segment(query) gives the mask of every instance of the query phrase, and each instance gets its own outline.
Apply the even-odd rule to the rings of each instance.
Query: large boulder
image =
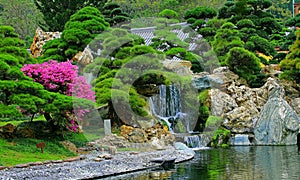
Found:
[[[255,127],[254,131],[255,139],[255,143],[259,145],[291,145],[297,143],[297,136],[299,129],[300,120],[296,113],[290,105],[283,99],[284,95],[284,89],[279,85],[274,84],[274,86],[270,90],[269,94],[269,98],[267,102],[263,107],[261,111],[260,116]]]
[[[214,116],[222,116],[226,113],[238,107],[238,106],[235,100],[229,95],[224,92],[223,92],[218,89],[211,89],[209,92],[210,101],[210,105],[211,115]]]
[[[192,75],[192,73],[191,69],[192,65],[190,61],[179,60],[177,61],[167,59],[163,61],[162,62],[162,63],[164,67],[165,68],[170,71],[177,73],[177,74],[186,76],[188,75]]]
[[[126,126],[126,125],[121,126],[121,136],[125,138],[128,142],[135,143],[143,143],[150,142],[157,139],[162,143],[166,145],[172,144],[173,143],[175,139],[174,135],[170,133],[166,127],[159,124],[157,124],[152,127],[148,128],[135,128],[130,126]]]
[[[237,83],[235,81],[230,84],[227,89],[227,93],[233,102],[234,102],[238,105],[230,111],[223,111],[222,114],[223,120],[223,125],[233,133],[243,134],[244,133],[253,133],[253,128],[259,117],[262,108],[266,103],[270,95],[271,91],[275,88],[279,88],[279,87],[283,89],[283,87],[277,83],[276,79],[272,78],[268,78],[266,83],[262,87],[258,88],[249,88],[248,86]],[[215,98],[217,102],[223,101],[227,100],[224,95],[223,97]],[[213,105],[215,102],[209,102]],[[211,109],[215,109],[212,105]],[[220,103],[215,103],[215,104],[219,104],[220,107]],[[222,100],[219,99],[222,98]]]
[[[295,98],[294,100],[293,98],[290,104],[291,106],[295,111],[300,118],[300,98]]]
[[[239,77],[231,71],[230,71],[228,67],[219,67],[213,71],[213,74],[210,74],[206,72],[198,73],[193,75],[192,81],[195,88],[201,91],[201,90],[209,88],[222,89],[229,86],[231,83],[236,82],[238,81]]]
[[[227,129],[231,130],[232,133],[249,133],[253,132],[253,125],[256,121],[259,115],[259,111],[254,107],[249,107],[241,106],[227,113],[223,116],[224,119],[223,124]]]

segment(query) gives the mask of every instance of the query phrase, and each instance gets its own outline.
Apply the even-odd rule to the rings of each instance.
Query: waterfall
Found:
[[[194,149],[192,150],[208,149],[208,147],[207,146],[210,141],[210,138],[206,136],[208,135],[202,134],[198,134],[200,135],[194,135],[184,136],[184,142],[188,147]]]
[[[178,88],[177,89],[175,85],[165,86],[167,85],[160,85],[159,88],[159,94],[154,96],[150,97],[150,104],[153,115],[165,122],[168,126],[170,131],[173,132],[175,126],[179,118],[182,118],[186,114],[181,112],[181,107],[180,92]]]
[[[200,148],[201,146],[200,141],[200,137],[198,135],[195,135],[191,136],[185,136],[184,139],[185,144],[190,148]]]

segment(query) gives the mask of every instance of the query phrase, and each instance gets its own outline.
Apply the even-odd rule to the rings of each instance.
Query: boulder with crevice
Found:
[[[300,98],[295,98],[294,100],[293,98],[290,104],[291,106],[295,111],[300,118]]]
[[[218,89],[212,89],[209,91],[210,103],[210,107],[211,115],[214,116],[222,116],[226,113],[238,107],[238,106],[235,100],[229,95],[224,92],[223,92]]]
[[[269,98],[267,102],[262,109],[260,116],[255,127],[254,126],[255,143],[258,145],[292,145],[297,143],[297,136],[299,132],[299,128],[300,120],[296,113],[293,109],[287,102],[284,98],[284,89],[278,84],[270,89]]]

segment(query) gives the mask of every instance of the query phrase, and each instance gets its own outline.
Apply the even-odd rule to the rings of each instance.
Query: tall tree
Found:
[[[84,7],[88,6],[92,6],[97,8],[102,11],[102,8],[107,1],[108,0],[54,0],[34,0],[34,2],[39,10],[43,13],[45,22],[49,26],[49,30],[52,31],[63,31],[65,25],[68,20],[70,19],[71,15],[75,14],[76,12]]]
[[[240,32],[236,29],[234,24],[230,22],[226,22],[228,23],[224,23],[222,26],[217,32],[212,43],[213,49],[217,56],[219,60],[221,65],[225,65],[225,59],[227,58],[229,50],[234,47],[242,47],[244,46],[244,42],[241,40],[240,36]]]
[[[284,21],[292,17],[292,11],[290,7],[292,5],[290,0],[271,0],[272,4],[272,5],[269,9],[269,11],[273,14],[278,18],[282,19],[282,21]]]
[[[26,36],[33,38],[35,30],[41,24],[43,28],[47,28],[43,19],[43,14],[38,10],[33,1],[34,0],[0,0],[0,6],[4,9],[0,10],[0,16],[1,22],[5,25],[6,25],[14,27],[16,33],[19,34],[21,39],[25,40]]]
[[[44,54],[41,58],[44,60],[54,59],[60,61],[65,61],[73,58],[76,53],[80,51],[83,51],[86,46],[99,34],[109,27],[109,23],[105,21],[103,16],[98,9],[89,6],[81,9],[78,12],[71,16],[70,20],[66,23],[64,31],[62,33],[61,38],[50,41],[47,42],[44,47]]]
[[[12,118],[17,117],[21,117],[24,115],[29,115],[31,116],[40,111],[42,106],[45,102],[39,93],[43,88],[40,84],[34,83],[31,79],[24,76],[20,69],[24,63],[33,63],[34,61],[29,56],[29,54],[24,47],[24,43],[18,36],[14,31],[13,27],[7,26],[0,26],[0,81],[0,117],[10,117]]]
[[[123,21],[124,22],[125,22],[129,20],[129,14],[123,11],[120,6],[119,4],[112,2],[107,2],[103,8],[103,12],[102,13],[105,18],[106,21],[110,23],[111,26],[121,26]]]
[[[284,78],[296,81],[298,83],[300,83],[300,43],[300,30],[296,31],[296,41],[294,41],[294,43],[290,48],[290,52],[286,57],[285,59],[280,62],[280,65],[283,71],[284,71],[282,75],[281,73],[281,77]]]
[[[5,26],[0,26],[0,105],[0,118],[6,118],[15,119],[27,117],[32,120],[37,113],[42,114],[45,116],[51,126],[53,131],[61,130],[65,130],[66,127],[73,128],[72,124],[74,115],[74,104],[80,105],[82,107],[92,106],[92,103],[88,100],[82,98],[88,98],[93,96],[85,96],[89,93],[84,93],[80,91],[87,88],[81,88],[77,94],[78,98],[62,94],[67,87],[75,89],[78,84],[74,83],[75,84],[66,83],[66,78],[61,75],[70,75],[74,74],[64,67],[60,65],[60,69],[54,66],[49,66],[57,72],[50,75],[46,73],[54,72],[45,70],[41,75],[40,72],[44,70],[38,65],[33,70],[32,74],[39,75],[39,80],[45,80],[46,84],[45,88],[42,84],[35,82],[31,78],[24,75],[21,69],[24,64],[33,64],[37,62],[29,56],[29,54],[24,47],[24,43],[14,31],[13,27]],[[47,91],[46,89],[53,91],[54,92]]]
[[[259,74],[259,73],[261,69],[260,65],[260,61],[255,55],[255,54],[241,47],[235,47],[229,50],[228,56],[225,61],[228,66],[232,71],[236,73],[241,77],[247,80],[250,84],[255,81],[257,77],[256,75]]]

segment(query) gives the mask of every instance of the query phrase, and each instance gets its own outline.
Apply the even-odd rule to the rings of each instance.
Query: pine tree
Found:
[[[20,69],[25,63],[33,63],[34,61],[29,55],[29,54],[24,47],[24,43],[14,31],[13,27],[7,26],[0,26],[0,92],[0,118],[16,118],[26,116],[32,116],[40,111],[42,107],[45,103],[45,101],[42,97],[43,86],[37,83],[34,83],[31,79],[24,76]]]
[[[296,36],[297,38],[293,45],[290,48],[290,52],[286,57],[285,59],[280,62],[280,66],[284,72],[281,75],[282,78],[293,80],[297,82],[298,83],[300,83],[300,32],[299,29],[296,33]]]
[[[52,40],[47,42],[44,47],[44,55],[40,58],[44,60],[43,61],[51,59],[59,61],[65,61],[74,57],[79,51],[83,51],[86,46],[99,34],[101,33],[109,27],[109,23],[105,21],[103,16],[98,9],[89,6],[81,9],[76,13],[71,16],[69,21],[66,23],[64,31],[62,33],[61,38]]]
[[[34,2],[39,10],[43,13],[45,22],[49,27],[49,31],[63,31],[64,27],[66,23],[70,19],[71,15],[75,14],[76,12],[84,7],[88,6],[92,6],[97,8],[102,11],[102,8],[107,1],[108,0],[71,0],[73,1],[67,0],[34,0]]]

